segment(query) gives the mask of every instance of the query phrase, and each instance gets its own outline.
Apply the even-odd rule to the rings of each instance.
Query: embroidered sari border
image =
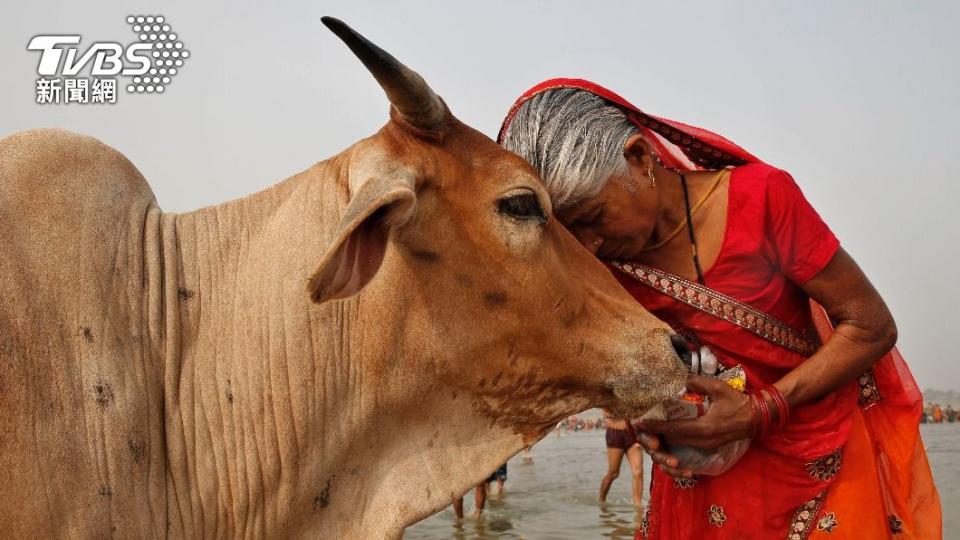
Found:
[[[806,540],[814,530],[814,525],[822,508],[827,492],[823,491],[819,495],[800,506],[795,512],[786,536],[787,540]]]
[[[763,312],[736,299],[702,285],[664,271],[636,263],[613,261],[613,266],[638,281],[687,305],[736,325],[764,339],[805,356],[810,356],[817,350],[818,346],[804,335],[785,323]]]

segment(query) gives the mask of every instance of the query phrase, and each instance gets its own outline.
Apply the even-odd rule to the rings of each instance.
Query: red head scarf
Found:
[[[722,136],[707,130],[645,113],[614,92],[592,82],[580,79],[558,78],[545,81],[528,90],[513,104],[503,123],[497,139],[501,144],[508,127],[521,105],[531,98],[545,91],[562,88],[583,90],[591,93],[622,109],[630,121],[646,134],[663,164],[668,167],[681,170],[716,169],[728,166],[735,166],[761,161],[740,147]]]

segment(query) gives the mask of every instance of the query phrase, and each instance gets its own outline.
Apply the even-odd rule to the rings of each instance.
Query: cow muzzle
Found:
[[[689,362],[690,352],[684,339],[662,330],[654,330],[646,340],[640,352],[627,361],[620,375],[612,377],[606,382],[616,401],[612,407],[618,416],[629,417],[638,417],[658,405],[674,399],[683,391],[689,371],[684,361]]]

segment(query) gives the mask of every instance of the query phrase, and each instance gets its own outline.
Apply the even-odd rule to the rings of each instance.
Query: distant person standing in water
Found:
[[[507,475],[507,463],[504,463],[486,479],[475,487],[474,493],[475,503],[475,511],[474,516],[479,517],[482,513],[484,509],[488,493],[488,484],[497,481],[497,494],[502,496]],[[463,505],[463,498],[459,497],[453,500],[453,505],[456,516],[460,519],[464,518]]]
[[[488,484],[496,481],[497,485],[497,495],[502,495],[503,494],[505,482],[507,478],[507,463],[505,462],[485,480],[484,487]]]
[[[957,412],[956,410],[952,408],[952,405],[948,404],[944,412],[946,417],[947,422],[951,423],[955,422],[956,418]]]
[[[507,463],[505,462],[483,482],[477,485],[475,492],[475,496],[476,508],[475,515],[480,516],[484,509],[487,496],[489,492],[488,485],[496,480],[497,486],[497,495],[502,496],[504,489],[504,485],[507,478]]]
[[[639,507],[642,503],[643,477],[643,452],[627,419],[613,417],[608,411],[603,410],[604,422],[606,429],[606,442],[608,462],[608,470],[601,482],[599,497],[601,503],[605,502],[610,488],[613,482],[619,475],[624,455],[626,456],[631,468],[632,478],[632,492],[633,504]]]

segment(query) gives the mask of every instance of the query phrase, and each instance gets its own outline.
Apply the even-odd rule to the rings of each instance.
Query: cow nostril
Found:
[[[690,349],[686,340],[682,337],[674,333],[670,338],[671,343],[676,353],[683,363],[688,367],[690,367],[692,361]]]

